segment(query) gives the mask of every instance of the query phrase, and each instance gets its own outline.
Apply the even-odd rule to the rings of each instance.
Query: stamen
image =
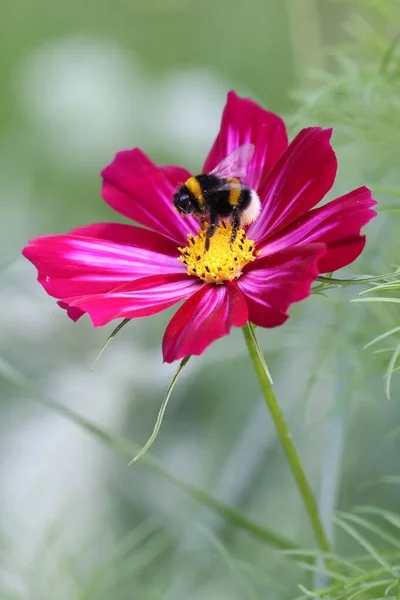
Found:
[[[240,277],[243,267],[250,262],[254,261],[257,254],[254,250],[254,241],[247,239],[244,229],[238,229],[235,241],[231,243],[232,226],[225,222],[221,222],[210,240],[210,249],[205,253],[206,227],[201,228],[197,236],[188,235],[188,246],[179,249],[181,255],[178,259],[187,266],[187,274],[200,278],[207,283],[221,283],[226,280],[232,280]]]

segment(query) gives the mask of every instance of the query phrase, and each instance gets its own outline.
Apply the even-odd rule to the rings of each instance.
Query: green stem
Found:
[[[259,381],[264,399],[273,421],[283,449],[294,477],[316,539],[320,549],[325,554],[331,554],[332,552],[328,538],[320,518],[316,501],[313,494],[302,465],[301,461],[274,393],[268,372],[265,368],[265,362],[255,336],[254,330],[252,325],[249,323],[243,327],[243,331],[250,357],[253,363],[254,368]],[[331,560],[325,559],[326,566],[332,568]]]

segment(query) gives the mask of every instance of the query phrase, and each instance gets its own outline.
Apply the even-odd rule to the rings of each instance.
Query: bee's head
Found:
[[[196,208],[194,203],[188,190],[183,186],[173,195],[174,201],[174,205],[177,211],[181,214],[187,215],[191,215],[195,214]]]

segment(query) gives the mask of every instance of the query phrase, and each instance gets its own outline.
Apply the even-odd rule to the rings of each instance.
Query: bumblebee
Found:
[[[255,220],[259,214],[261,207],[260,200],[256,192],[239,180],[246,176],[248,166],[253,156],[255,148],[253,144],[245,144],[233,151],[210,172],[190,177],[177,191],[174,195],[174,206],[181,215],[191,215],[199,217],[202,223],[208,219],[208,228],[206,233],[205,252],[209,250],[211,239],[221,219],[230,218],[232,227],[230,242],[231,244],[235,241],[238,228],[249,224]]]

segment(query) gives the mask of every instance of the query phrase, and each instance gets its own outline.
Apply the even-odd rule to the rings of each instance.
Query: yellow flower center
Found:
[[[247,238],[243,229],[238,229],[235,241],[231,245],[230,240],[232,227],[225,222],[221,222],[210,240],[210,249],[205,253],[206,228],[202,228],[196,237],[188,233],[188,245],[183,248],[178,248],[181,253],[178,259],[187,266],[187,274],[195,276],[208,283],[221,283],[226,280],[231,280],[240,277],[243,267],[250,262],[254,261],[256,257],[254,242]]]

